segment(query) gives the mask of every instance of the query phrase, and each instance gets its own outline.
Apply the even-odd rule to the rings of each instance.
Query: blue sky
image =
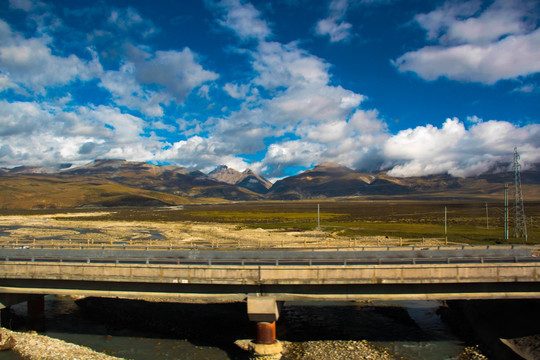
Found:
[[[333,162],[363,171],[388,171],[394,177],[446,173],[456,176],[468,176],[503,169],[512,161],[514,145],[518,147],[525,170],[540,162],[540,2],[533,0],[458,1],[354,0],[309,1],[305,0],[245,1],[236,0],[68,1],[0,0],[0,167],[30,166],[81,165],[96,159],[110,158],[178,165],[208,172],[221,163],[240,170],[249,167],[271,179],[291,175],[320,163]]]

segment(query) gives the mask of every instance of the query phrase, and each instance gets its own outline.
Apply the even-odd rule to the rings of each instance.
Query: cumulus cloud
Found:
[[[136,81],[135,72],[135,65],[132,63],[126,63],[117,71],[109,71],[105,72],[100,81],[101,86],[108,90],[111,94],[113,99],[117,105],[124,106],[128,108],[138,110],[147,115],[154,117],[163,116],[163,109],[161,104],[170,102],[171,97],[162,92],[152,91],[143,87],[140,83]]]
[[[266,21],[260,18],[260,12],[251,3],[241,3],[240,0],[223,0],[215,5],[225,13],[219,21],[220,25],[233,30],[240,39],[245,40],[253,39],[258,40],[263,40],[271,34],[271,31]]]
[[[103,71],[95,53],[90,49],[86,49],[93,56],[91,61],[82,60],[73,54],[65,57],[54,55],[48,45],[50,39],[46,37],[36,38],[26,38],[20,34],[13,32],[6,22],[0,19],[0,70],[3,74],[3,83],[5,87],[9,86],[15,89],[21,87],[30,91],[40,93],[47,87],[67,84],[78,79],[85,81],[97,76]]]
[[[393,63],[401,72],[412,71],[427,80],[434,80],[440,77],[446,77],[453,80],[491,84],[504,79],[514,79],[540,72],[540,64],[538,60],[540,53],[540,30],[537,26],[532,13],[534,2],[515,0],[496,0],[484,10],[481,6],[481,2],[475,1],[460,3],[448,2],[430,13],[417,15],[414,20],[427,31],[427,39],[436,43],[414,51],[408,52],[397,58]]]
[[[459,177],[476,175],[489,171],[501,163],[509,163],[510,158],[514,144],[519,144],[519,149],[525,162],[524,168],[540,160],[540,125],[533,124],[520,127],[504,121],[491,120],[478,122],[468,129],[457,118],[447,119],[441,128],[429,125],[403,130],[388,139],[384,144],[383,150],[386,161],[392,164],[388,173],[393,176],[407,177],[445,173]]]
[[[224,164],[236,169],[244,169],[248,167],[247,163],[232,154],[223,153],[219,145],[210,139],[199,136],[193,136],[188,139],[176,142],[169,147],[157,153],[154,157],[155,160],[172,161],[190,168],[196,168],[206,172],[213,170],[217,164]]]
[[[151,85],[157,85],[162,87],[179,102],[183,102],[188,95],[196,88],[207,82],[212,81],[218,78],[218,74],[209,70],[205,70],[196,58],[196,54],[186,47],[181,51],[174,50],[164,51],[157,51],[152,54],[144,54],[142,51],[138,52],[138,56],[132,60],[135,62],[135,75],[137,80],[141,83]]]
[[[310,144],[307,147],[305,142],[298,140],[294,140],[280,143],[275,143],[270,145],[262,162],[262,170],[269,174],[271,177],[282,175],[288,167],[296,167],[294,166],[309,167],[315,163],[319,163],[322,147],[316,143]]]
[[[248,92],[250,87],[249,84],[243,84],[241,85],[233,83],[226,83],[224,87],[225,92],[230,96],[236,99],[244,99],[246,96]]]
[[[131,7],[123,9],[112,9],[108,18],[107,21],[119,29],[123,31],[138,31],[143,37],[147,37],[154,34],[159,31],[150,20],[144,18],[140,15],[138,11]]]
[[[534,124],[521,126],[502,121],[486,120],[472,114],[464,121],[449,119],[440,127],[429,125],[403,130],[392,136],[383,117],[376,109],[365,108],[366,96],[333,83],[330,63],[302,48],[302,42],[281,43],[273,40],[271,27],[253,5],[239,0],[225,0],[208,6],[217,14],[218,24],[236,33],[240,52],[252,67],[241,80],[221,84],[219,74],[206,67],[202,58],[190,48],[157,50],[143,40],[161,31],[133,8],[99,10],[105,15],[90,38],[95,39],[101,30],[103,43],[87,49],[88,59],[61,51],[55,39],[39,28],[34,36],[13,31],[5,21],[0,20],[0,90],[9,95],[0,104],[0,166],[70,163],[81,164],[96,158],[123,158],[136,161],[162,161],[209,171],[221,163],[237,169],[252,167],[273,178],[284,176],[291,169],[331,161],[364,171],[388,170],[394,177],[446,173],[457,176],[474,175],[511,161],[513,145],[518,145],[524,168],[540,161],[540,125]],[[513,78],[536,72],[540,31],[527,15],[530,2],[495,1],[484,8],[480,2],[448,3],[430,13],[418,15],[415,20],[426,32],[429,46],[403,55],[394,62],[401,71],[414,71],[428,80],[444,76],[459,80],[492,83],[502,78]],[[345,21],[348,3],[343,0],[330,1],[325,33],[334,42],[350,38],[350,29]],[[81,90],[70,93],[67,84],[82,84],[93,91],[98,84],[105,100],[79,102]],[[39,3],[26,0],[12,0],[12,6],[31,12]],[[218,94],[229,100],[218,112],[212,97]],[[204,111],[192,112],[189,102],[195,98]],[[531,91],[532,79],[522,79],[523,91]],[[157,136],[167,132],[176,134],[168,139]],[[106,42],[114,37],[114,45],[107,49]],[[376,0],[358,3],[380,3]]]
[[[11,8],[24,10],[25,11],[31,11],[39,7],[45,6],[45,4],[39,1],[29,0],[10,0],[9,2]]]
[[[257,76],[254,82],[268,89],[274,89],[285,86],[289,87],[303,84],[308,85],[327,84],[330,77],[328,72],[329,66],[325,61],[299,48],[295,43],[287,44],[283,44],[275,42],[261,42],[254,54],[253,68],[256,72]]]
[[[194,89],[199,88],[199,92],[203,97],[208,95],[209,88],[203,88],[204,84],[217,79],[219,74],[205,69],[196,59],[196,55],[189,48],[185,48],[181,51],[158,51],[154,53],[149,53],[138,48],[130,47],[130,58],[117,70],[107,71],[101,78],[100,84],[111,93],[116,104],[140,111],[149,116],[156,117],[164,115],[162,105],[166,105],[175,100],[179,103],[183,103],[187,97]]]
[[[266,40],[271,34],[265,32],[265,36],[250,36],[256,42],[250,50],[243,52],[251,57],[251,63],[254,76],[249,85],[226,84],[225,91],[232,97],[244,100],[240,109],[224,117],[213,119],[205,125],[212,135],[204,139],[205,149],[219,149],[220,155],[249,154],[265,151],[263,160],[250,164],[253,168],[262,170],[269,177],[280,177],[288,167],[306,166],[325,161],[340,161],[349,166],[368,164],[371,168],[374,164],[365,154],[373,155],[373,151],[368,149],[376,142],[386,138],[387,130],[377,111],[359,109],[366,96],[331,84],[330,64],[300,47],[297,42],[285,44]],[[333,2],[331,6],[331,14],[344,16],[347,2]],[[223,22],[221,24],[237,31],[240,38],[244,39],[247,35]],[[258,14],[250,10],[251,18],[261,20]],[[236,6],[227,8],[229,12],[240,5],[236,2],[230,2]],[[261,28],[269,29],[267,25]],[[249,90],[250,96],[246,97]]]
[[[3,155],[1,159],[2,166],[71,163],[82,164],[99,157],[120,157],[133,160],[142,161],[151,160],[154,153],[162,147],[160,140],[144,136],[145,123],[142,119],[128,114],[122,113],[117,109],[106,106],[90,107],[81,106],[71,110],[67,110],[51,105],[32,102],[13,102],[1,101],[0,106],[0,145],[3,149]]]
[[[347,40],[350,38],[351,34],[352,25],[344,20],[348,6],[348,0],[331,0],[329,7],[329,16],[326,18],[319,21],[316,26],[316,34],[323,36],[329,35],[331,42],[338,42]]]

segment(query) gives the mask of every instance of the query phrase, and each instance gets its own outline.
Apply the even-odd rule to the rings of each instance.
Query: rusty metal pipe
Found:
[[[276,327],[275,322],[256,322],[256,333],[255,344],[274,344],[276,341]]]

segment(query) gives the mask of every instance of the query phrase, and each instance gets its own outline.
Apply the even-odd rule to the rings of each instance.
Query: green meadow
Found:
[[[527,239],[513,237],[514,222],[512,205],[509,206],[509,239],[504,239],[504,206],[502,201],[488,202],[486,215],[486,201],[391,201],[387,200],[361,201],[345,201],[311,200],[309,201],[262,201],[215,204],[185,205],[181,208],[125,208],[107,209],[112,213],[99,219],[104,220],[171,222],[190,221],[194,222],[235,224],[239,228],[259,228],[278,231],[304,231],[316,229],[319,220],[321,229],[340,237],[385,236],[396,238],[448,238],[449,242],[477,244],[511,244],[524,243],[535,244],[540,243],[540,202],[525,202],[528,235]],[[88,220],[83,216],[77,216],[72,220]],[[318,206],[320,210],[318,220]]]

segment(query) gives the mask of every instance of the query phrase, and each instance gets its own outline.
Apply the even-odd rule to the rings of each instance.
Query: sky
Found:
[[[442,0],[251,0],[70,1],[0,0],[0,167],[35,166],[80,166],[97,159],[121,159],[159,164],[173,164],[208,172],[223,164],[241,171],[249,167],[272,181],[330,161],[364,172],[385,171],[399,177],[444,174],[461,177],[511,169],[514,147],[518,149],[523,170],[540,164],[540,0]]]

